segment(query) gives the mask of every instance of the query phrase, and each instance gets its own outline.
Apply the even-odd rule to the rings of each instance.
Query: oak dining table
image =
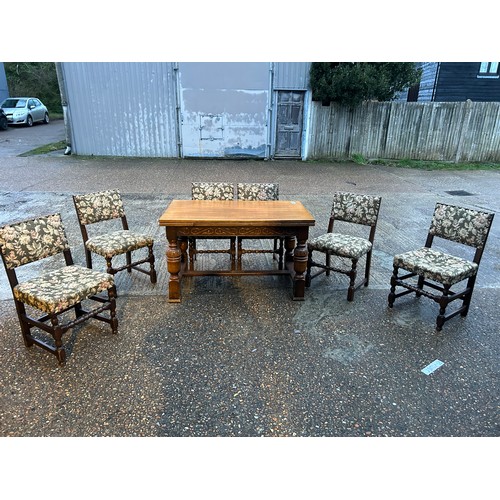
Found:
[[[169,273],[168,294],[169,302],[177,303],[181,301],[181,281],[184,276],[205,276],[284,275],[288,275],[292,281],[292,300],[304,300],[305,284],[305,275],[308,257],[307,242],[310,227],[315,225],[315,219],[300,201],[288,200],[270,201],[220,200],[187,200],[173,199],[157,222],[160,226],[165,227],[168,244],[166,252],[167,268]],[[240,236],[256,238],[285,238],[284,266],[280,270],[273,267],[266,269],[243,269],[231,266],[231,269],[191,269],[188,265],[188,238],[197,236],[207,238],[236,237]]]

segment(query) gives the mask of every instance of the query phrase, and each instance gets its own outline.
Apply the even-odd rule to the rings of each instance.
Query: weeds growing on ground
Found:
[[[352,162],[361,165],[382,165],[400,168],[406,168],[426,170],[500,170],[500,163],[488,162],[468,162],[458,163],[442,161],[433,161],[406,159],[399,160],[387,159],[365,159],[362,155],[354,154],[348,159],[331,159],[325,158],[310,160],[307,162],[316,163],[339,163]]]

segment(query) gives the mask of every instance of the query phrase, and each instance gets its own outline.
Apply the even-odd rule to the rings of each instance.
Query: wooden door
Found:
[[[278,91],[277,116],[277,131],[275,157],[301,157],[302,127],[303,119],[304,97],[304,92],[300,91]]]

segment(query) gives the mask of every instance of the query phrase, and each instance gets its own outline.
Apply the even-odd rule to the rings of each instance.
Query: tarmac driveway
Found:
[[[36,123],[32,127],[18,126],[9,126],[6,131],[0,131],[0,157],[8,157],[17,156],[32,150],[38,147],[57,142],[65,139],[65,133],[64,120],[59,119],[48,122],[49,124]]]

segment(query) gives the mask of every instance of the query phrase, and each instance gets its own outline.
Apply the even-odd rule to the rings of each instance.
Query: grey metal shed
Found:
[[[70,62],[58,63],[60,84],[65,98],[65,116],[73,154],[83,155],[101,155],[141,157],[188,157],[221,158],[250,157],[266,159],[277,157],[305,158],[307,118],[311,99],[308,87],[309,63],[229,62],[168,62],[116,63]]]

